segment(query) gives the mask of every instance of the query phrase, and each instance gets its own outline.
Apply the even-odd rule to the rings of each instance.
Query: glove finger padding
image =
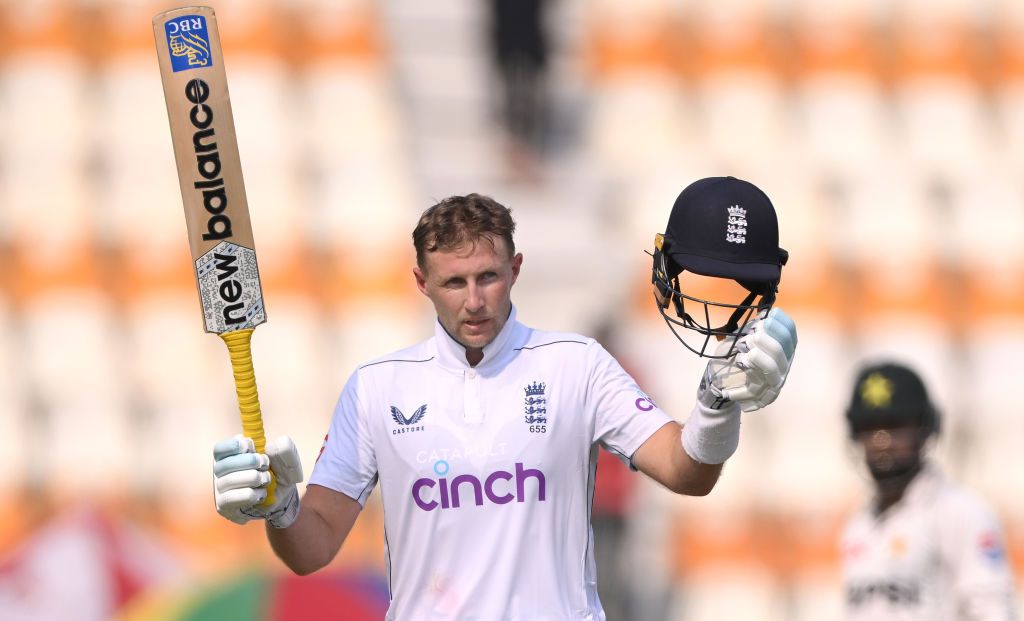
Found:
[[[271,477],[269,473],[255,470],[242,470],[244,471],[232,472],[221,476],[215,477],[215,482],[216,490],[221,493],[233,490],[247,488],[261,488],[265,487],[269,484]]]
[[[735,358],[735,364],[745,372],[743,385],[723,389],[722,396],[738,403],[743,411],[747,412],[759,409],[773,402],[778,396],[791,368],[797,340],[795,324],[781,309],[773,309],[765,318],[754,320],[749,333],[742,337],[737,345],[739,352]]]
[[[783,371],[774,366],[771,358],[756,351],[753,358],[749,357],[745,359],[744,365],[746,382],[742,386],[723,390],[723,396],[732,401],[741,403],[745,401],[762,399],[769,391],[776,390],[781,387],[783,380]],[[749,362],[756,359],[756,363]]]
[[[774,370],[787,370],[791,362],[787,357],[781,344],[765,331],[757,331],[743,339],[744,351],[737,355],[737,363],[741,365],[745,364],[750,367],[758,369],[768,375]]]
[[[303,480],[303,471],[297,448],[291,438],[287,436],[282,436],[268,443],[266,450],[269,461],[269,467],[277,477],[279,485],[295,485]]]
[[[730,400],[737,401],[759,398],[767,390],[781,387],[788,366],[780,346],[769,339],[770,343],[763,346],[757,345],[745,353],[738,354],[736,358],[736,366],[744,370],[745,378],[745,383],[738,387],[723,390],[723,395]]]
[[[213,456],[215,461],[219,461],[229,456],[250,453],[255,453],[255,448],[253,440],[240,434],[228,439],[219,441],[214,444],[213,451]]]
[[[252,519],[264,519],[277,528],[286,528],[298,517],[299,503],[296,484],[302,480],[302,467],[294,442],[286,436],[278,438],[268,446],[266,454],[255,453],[254,441],[241,435],[218,442],[214,445],[214,488],[215,502],[218,513],[233,522],[243,524]],[[270,507],[258,506],[267,498],[266,486],[271,482],[270,469],[278,478],[277,501]]]
[[[229,490],[222,492],[218,495],[218,509],[221,514],[230,517],[226,514],[238,515],[238,510],[255,506],[262,502],[266,497],[266,490],[259,488],[240,488]]]
[[[268,470],[270,466],[270,461],[267,455],[249,452],[247,453],[230,455],[218,460],[214,464],[214,474],[218,477],[226,475],[234,472],[247,471],[259,471],[264,472]]]
[[[796,326],[793,320],[781,308],[773,308],[763,322],[763,329],[769,333],[773,338],[781,344],[786,354],[787,359],[792,360],[798,341]]]

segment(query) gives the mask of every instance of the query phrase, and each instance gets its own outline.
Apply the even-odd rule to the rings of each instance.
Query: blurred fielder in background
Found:
[[[716,356],[709,363],[692,413],[684,428],[656,406],[599,343],[582,335],[536,331],[519,322],[510,296],[524,260],[513,243],[514,222],[507,207],[478,194],[447,198],[424,212],[412,235],[418,259],[413,272],[418,289],[433,302],[438,318],[432,339],[368,362],[352,374],[339,399],[327,437],[301,502],[295,486],[301,479],[296,451],[289,441],[271,444],[267,455],[254,453],[251,441],[240,436],[216,444],[214,470],[217,511],[232,521],[265,518],[270,545],[290,569],[301,574],[317,571],[334,559],[373,488],[379,483],[383,501],[391,619],[605,619],[597,591],[590,512],[599,444],[677,494],[705,495],[714,488],[724,463],[738,446],[740,411],[756,410],[774,401],[788,373],[796,343],[795,325],[780,311],[771,309],[782,264],[775,211],[767,197],[751,185],[728,177],[694,183],[676,201],[655,265],[659,299],[682,300],[675,284],[683,268],[717,277],[741,278],[762,300],[730,306],[731,324],[717,328],[682,319],[702,331],[705,351],[714,335]],[[270,468],[278,474],[278,501],[269,508],[260,507]]]
[[[874,498],[848,522],[842,540],[847,616],[851,621],[918,620],[924,621],[967,620],[1005,621],[1015,619],[1012,578],[1000,525],[990,508],[977,496],[946,479],[925,456],[932,437],[939,433],[940,419],[919,376],[910,369],[890,362],[864,367],[857,377],[847,414],[851,439],[863,450],[865,463],[874,485]]]

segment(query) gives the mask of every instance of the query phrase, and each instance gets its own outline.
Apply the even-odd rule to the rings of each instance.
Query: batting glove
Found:
[[[735,344],[736,354],[731,358],[709,360],[697,393],[697,402],[683,430],[682,441],[684,449],[694,460],[706,464],[724,463],[738,447],[741,418],[740,411],[749,412],[762,408],[775,400],[786,380],[795,352],[797,336],[794,322],[780,309],[772,309],[765,317],[756,319],[740,334],[727,338],[718,344],[715,355],[726,355]]]
[[[742,411],[749,412],[763,408],[776,400],[786,380],[793,361],[798,338],[795,323],[785,312],[778,308],[773,308],[766,317],[755,319],[736,343],[737,353],[733,360],[710,372],[713,365],[709,364],[709,372],[712,376],[711,391],[717,391],[719,397],[737,403]]]
[[[243,524],[253,519],[263,519],[276,528],[288,528],[298,516],[300,503],[296,484],[303,480],[302,468],[297,449],[290,437],[284,436],[267,445],[265,454],[256,453],[252,439],[239,435],[230,439],[217,442],[214,447],[214,462],[213,466],[215,503],[218,513],[232,522]],[[267,495],[266,487],[271,481],[270,470],[277,479],[275,502],[267,507],[261,506]]]
[[[732,363],[732,359],[710,359],[697,391],[697,401],[683,429],[682,442],[685,452],[697,462],[705,464],[722,464],[734,453],[738,446],[741,419],[738,405],[724,396],[722,378],[729,378],[728,371]],[[733,336],[717,344],[715,355],[720,356],[728,353],[737,337]]]

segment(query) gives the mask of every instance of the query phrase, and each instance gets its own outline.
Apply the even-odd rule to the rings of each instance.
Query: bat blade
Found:
[[[251,356],[250,338],[255,327],[266,320],[258,268],[216,17],[212,8],[198,6],[178,8],[158,14],[152,21],[187,227],[190,248],[206,331],[218,334],[227,346],[231,361],[244,435],[253,439],[256,452],[265,453],[265,436]],[[269,485],[264,506],[275,502],[276,477]]]
[[[210,7],[184,7],[159,14],[153,20],[155,37],[191,251],[206,331],[219,334],[253,328],[266,320],[252,231],[215,12]]]

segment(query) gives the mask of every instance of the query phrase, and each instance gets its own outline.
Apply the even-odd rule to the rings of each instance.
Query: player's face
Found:
[[[898,477],[911,472],[920,464],[923,435],[922,429],[915,425],[870,430],[859,433],[855,437],[864,450],[865,463],[872,477],[877,481]]]
[[[504,326],[511,308],[510,291],[518,276],[522,262],[522,254],[510,256],[505,240],[495,237],[488,237],[449,251],[435,251],[427,254],[425,269],[413,268],[418,287],[432,302],[442,325],[453,338],[469,350],[477,352],[492,341]]]

